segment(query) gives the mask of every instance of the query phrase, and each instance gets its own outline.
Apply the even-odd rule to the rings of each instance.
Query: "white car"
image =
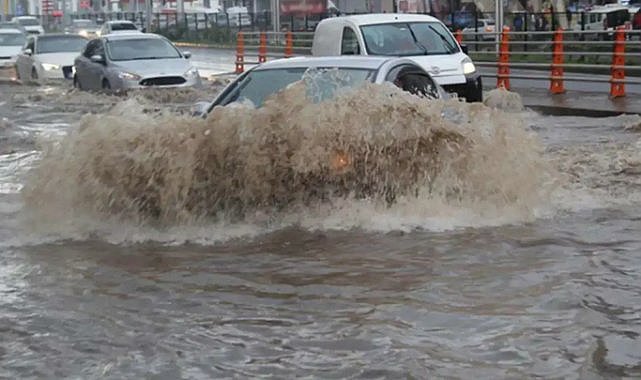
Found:
[[[389,14],[381,13],[329,18],[322,20],[317,26],[313,37],[312,56],[363,55],[406,57],[414,61],[432,76],[437,83],[451,93],[455,93],[469,102],[482,102],[482,85],[481,76],[470,57],[466,53],[466,47],[459,45],[453,35],[442,22],[431,16],[416,14]]]
[[[111,21],[108,21],[103,24],[101,28],[98,32],[98,36],[103,36],[111,34],[122,33],[135,33],[141,31],[137,27],[132,21],[120,20],[115,20]]]
[[[0,29],[0,68],[7,67],[13,67],[17,56],[20,52],[25,44],[26,38],[20,30],[16,29]]]
[[[41,79],[72,79],[74,74],[73,69],[74,60],[86,46],[88,40],[80,35],[68,34],[47,34],[49,35],[29,36],[25,47],[16,59],[16,67],[18,78],[24,81],[37,81]]]
[[[27,33],[32,34],[44,34],[45,32],[43,27],[37,17],[31,16],[19,16],[13,18],[11,22],[16,22],[23,26],[27,32]]]
[[[474,25],[469,26],[463,29],[462,33],[465,40],[476,40],[475,36],[478,35],[478,39],[482,41],[492,41],[496,39],[495,28],[495,21],[492,19],[478,19],[478,27]]]

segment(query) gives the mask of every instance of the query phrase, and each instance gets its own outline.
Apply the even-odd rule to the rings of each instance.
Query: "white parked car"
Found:
[[[17,55],[19,54],[26,42],[26,37],[19,29],[0,29],[0,68],[14,66]]]
[[[37,81],[41,79],[73,79],[73,63],[75,58],[84,48],[88,40],[80,35],[68,34],[46,34],[48,35],[29,36],[26,45],[16,60],[16,66],[18,78],[24,81]]]
[[[415,14],[366,14],[324,19],[318,25],[314,34],[312,49],[312,55],[319,56],[354,55],[397,56],[407,57],[415,62],[431,75],[446,91],[457,94],[470,102],[482,101],[482,84],[481,77],[470,57],[465,53],[466,49],[457,43],[456,39],[442,22],[431,16]]]
[[[115,20],[111,21],[108,21],[103,24],[101,28],[98,32],[98,36],[104,36],[109,34],[122,33],[135,33],[141,31],[137,27],[132,21],[120,20]]]
[[[19,16],[13,18],[11,22],[16,22],[23,26],[27,32],[27,33],[32,34],[44,34],[45,32],[43,27],[37,17],[31,16]]]
[[[83,52],[74,61],[75,73],[73,86],[79,89],[107,91],[154,87],[182,87],[199,86],[202,82],[198,71],[189,60],[191,53],[179,51],[172,42],[160,35],[143,33],[130,33],[128,34],[110,34],[90,41]]]
[[[478,26],[472,25],[467,27],[462,30],[463,36],[465,40],[476,40],[475,36],[478,35],[478,39],[482,41],[492,41],[496,39],[495,26],[495,21],[492,19],[478,19]]]

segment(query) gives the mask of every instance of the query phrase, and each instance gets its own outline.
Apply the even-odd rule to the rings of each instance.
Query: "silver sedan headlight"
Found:
[[[53,64],[46,63],[42,63],[42,66],[44,70],[49,71],[61,69],[59,68],[62,66]]]
[[[125,72],[123,71],[118,74],[119,78],[126,80],[136,81],[141,79],[141,76],[133,73]]]

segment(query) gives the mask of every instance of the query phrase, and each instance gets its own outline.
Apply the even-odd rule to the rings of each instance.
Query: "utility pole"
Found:
[[[153,5],[152,0],[145,0],[145,24],[146,32],[149,33],[151,32],[151,25],[152,11],[152,7]]]

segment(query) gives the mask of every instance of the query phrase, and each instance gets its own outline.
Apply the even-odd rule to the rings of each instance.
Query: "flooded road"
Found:
[[[542,378],[562,379],[638,378],[641,374],[641,212],[641,118],[634,116],[603,118],[550,117],[516,109],[505,115],[477,109],[473,123],[485,129],[488,120],[518,124],[490,146],[478,150],[480,177],[467,173],[458,178],[476,184],[469,204],[418,198],[398,207],[372,208],[367,202],[347,201],[337,210],[289,209],[293,222],[278,213],[235,221],[217,220],[206,223],[169,223],[159,227],[127,219],[110,222],[111,214],[83,220],[87,200],[104,201],[89,184],[91,172],[82,163],[100,157],[101,168],[131,165],[126,152],[150,154],[147,149],[168,149],[170,141],[136,133],[153,123],[162,137],[172,124],[179,129],[190,122],[175,115],[146,119],[126,112],[143,108],[182,111],[210,90],[168,96],[162,92],[130,95],[130,99],[74,92],[59,86],[0,86],[0,378],[153,378],[158,379],[271,378]],[[42,162],[42,152],[81,123],[88,130],[108,127],[101,150],[70,144],[65,156],[52,154]],[[559,172],[560,183],[545,198],[531,195],[547,164]],[[481,190],[498,191],[483,180],[500,186],[513,207],[505,208]],[[40,194],[39,204],[24,195],[26,183],[49,187]],[[129,181],[123,176],[115,179],[109,200],[120,201],[117,184]],[[531,171],[518,178],[519,166],[511,166],[519,155]],[[52,219],[44,228],[26,215]],[[92,145],[98,141],[80,133],[76,141]],[[239,114],[220,114],[227,123],[236,123]],[[138,144],[119,149],[118,136]],[[504,167],[493,161],[492,150],[507,161]],[[236,128],[248,128],[253,119],[246,117]],[[132,164],[146,180],[144,168]],[[193,129],[214,127],[194,123]],[[533,133],[532,141],[520,129]],[[367,128],[352,119],[354,127]],[[542,151],[531,148],[540,142]]]

